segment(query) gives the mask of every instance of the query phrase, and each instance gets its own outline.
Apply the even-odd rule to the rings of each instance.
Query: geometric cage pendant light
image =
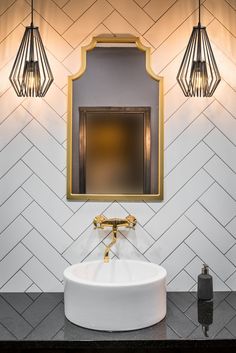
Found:
[[[192,33],[189,41],[179,70],[177,76],[177,80],[185,96],[190,97],[209,97],[213,95],[221,79],[220,75],[213,53],[207,33],[206,27],[201,26],[200,11],[200,0],[199,1],[199,20],[198,25],[193,27]]]
[[[30,26],[27,26],[20,45],[14,64],[9,77],[11,83],[16,92],[17,96],[30,97],[44,97],[53,81],[53,77],[42,41],[38,28],[33,26],[33,0],[31,0],[31,22]]]

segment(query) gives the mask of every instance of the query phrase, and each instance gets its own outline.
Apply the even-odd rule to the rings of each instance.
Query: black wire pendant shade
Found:
[[[26,27],[15,61],[9,77],[11,83],[16,92],[17,96],[30,97],[44,97],[53,81],[53,77],[42,41],[38,28],[33,26],[33,0],[31,0],[31,25]]]
[[[192,97],[209,97],[213,95],[221,79],[220,75],[213,53],[207,33],[206,28],[201,25],[200,16],[200,0],[199,1],[199,20],[198,25],[193,27],[192,33],[189,41],[179,70],[177,76],[177,80],[185,96]]]

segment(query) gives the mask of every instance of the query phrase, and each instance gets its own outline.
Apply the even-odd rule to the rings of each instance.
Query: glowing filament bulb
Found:
[[[190,77],[189,92],[190,90],[191,95],[196,96],[207,96],[208,78],[206,64],[206,63],[207,62],[198,60],[199,61],[193,61]]]
[[[26,61],[23,74],[22,85],[23,86],[26,93],[26,96],[39,96],[40,94],[40,90],[41,82],[40,77],[39,66],[37,61],[31,61],[33,60],[29,61]]]

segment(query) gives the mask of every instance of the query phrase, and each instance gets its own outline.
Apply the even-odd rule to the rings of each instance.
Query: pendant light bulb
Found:
[[[27,89],[29,93],[29,96],[40,96],[40,91],[41,81],[40,77],[39,66],[37,61],[26,61],[23,74],[22,81],[22,86],[25,92]]]
[[[205,61],[193,61],[193,62],[190,75],[189,90],[189,96],[207,96],[208,82],[208,76],[207,72],[206,63]]]
[[[199,21],[198,25],[193,27],[192,33],[189,41],[177,76],[177,80],[185,96],[190,97],[209,97],[213,95],[221,79],[219,72],[205,27],[201,26],[200,15],[200,0],[199,1]]]
[[[33,25],[33,0],[31,0],[31,25],[26,28],[11,72],[9,77],[10,81],[18,96],[29,97],[44,97],[53,81],[53,76],[48,61],[41,37],[38,28]]]

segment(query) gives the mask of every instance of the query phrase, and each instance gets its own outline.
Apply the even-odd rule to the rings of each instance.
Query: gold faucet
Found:
[[[116,243],[117,239],[117,232],[119,227],[121,227],[134,228],[137,222],[136,218],[134,216],[130,215],[123,219],[119,218],[112,218],[108,219],[103,215],[99,215],[94,218],[93,223],[95,227],[95,229],[100,228],[98,229],[103,229],[107,227],[112,227],[112,229],[113,235],[112,240],[107,246],[104,253],[104,263],[108,263],[109,261],[109,253],[112,246]]]

